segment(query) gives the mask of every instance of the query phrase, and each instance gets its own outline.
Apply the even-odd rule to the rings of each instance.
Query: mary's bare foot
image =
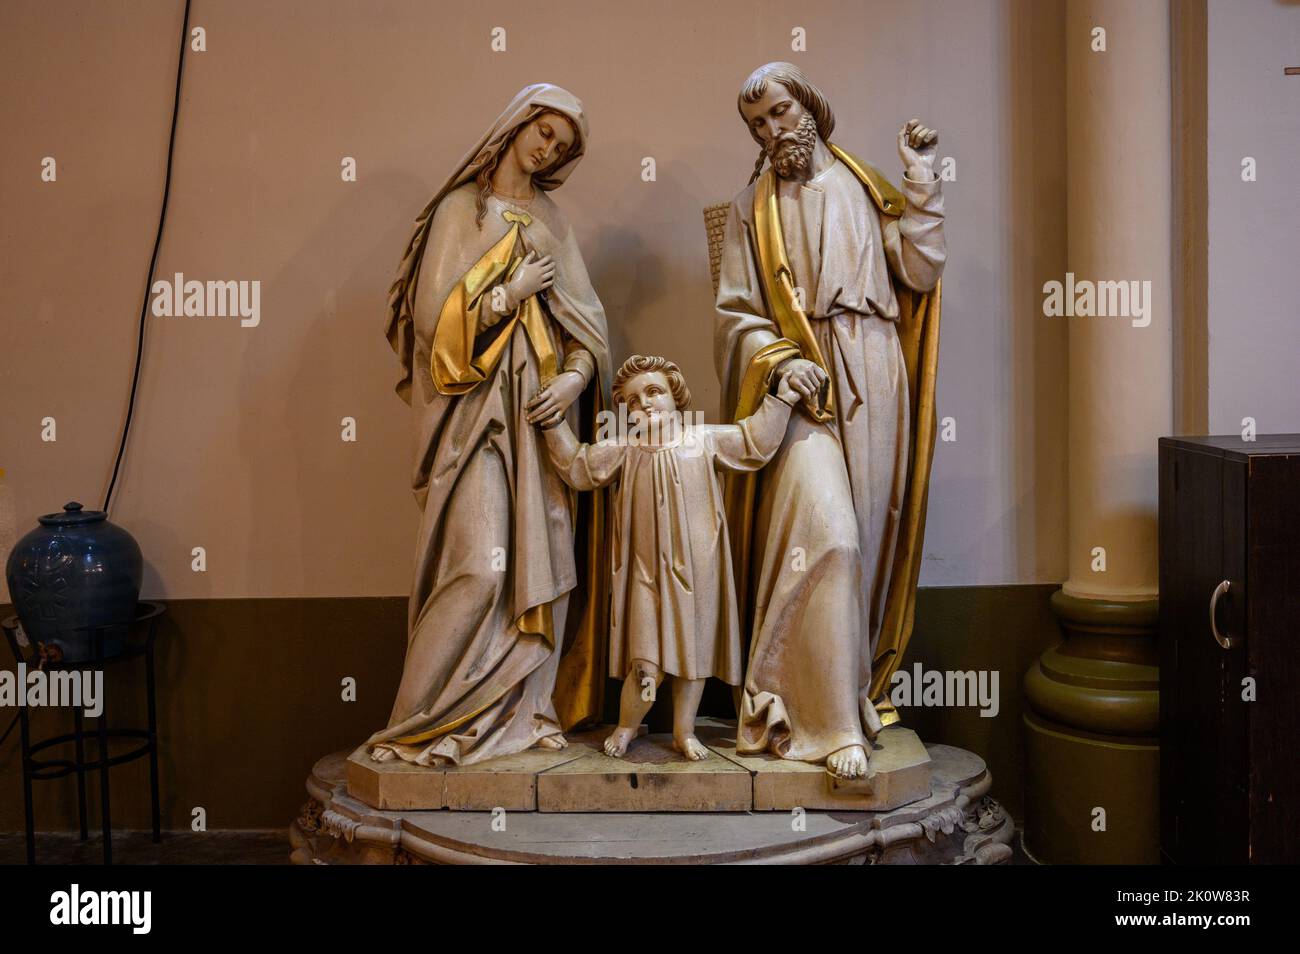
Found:
[[[847,779],[863,778],[867,774],[868,762],[868,756],[861,745],[850,745],[831,754],[827,759],[826,765],[829,772],[836,777]]]
[[[611,757],[623,757],[631,741],[636,735],[639,727],[625,728],[620,726],[613,731],[604,743],[604,752]]]
[[[561,733],[543,737],[536,743],[537,747],[555,750],[560,750],[568,747],[568,742]]]
[[[703,760],[709,756],[709,751],[692,733],[681,737],[674,736],[673,747],[688,759],[694,761]]]
[[[370,753],[371,760],[380,763],[386,762],[396,758],[396,752],[390,748],[383,746],[376,746]]]

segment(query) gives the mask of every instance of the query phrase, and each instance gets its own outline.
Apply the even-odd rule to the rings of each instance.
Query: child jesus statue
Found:
[[[709,752],[694,734],[695,719],[706,679],[713,676],[735,687],[742,682],[739,620],[722,492],[723,471],[754,471],[765,465],[781,447],[793,404],[800,399],[784,374],[753,415],[730,425],[686,424],[681,413],[689,406],[690,393],[677,365],[661,357],[633,355],[619,369],[612,388],[620,425],[616,436],[581,445],[563,418],[541,412],[530,419],[544,428],[551,460],[565,482],[576,490],[590,490],[617,481],[612,509],[610,676],[623,679],[618,726],[603,745],[608,756],[622,757],[655,699],[655,690],[666,675],[673,677],[673,747],[691,761],[706,758]]]

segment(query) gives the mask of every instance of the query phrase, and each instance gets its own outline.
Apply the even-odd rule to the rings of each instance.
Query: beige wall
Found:
[[[1297,185],[1297,157],[1300,153],[1300,76],[1285,76],[1284,67],[1300,65],[1300,4],[1294,0],[1211,0],[1207,10],[1208,142],[1207,152],[1208,228],[1209,432],[1240,434],[1244,417],[1254,417],[1259,433],[1300,432],[1300,387],[1295,364],[1300,354],[1300,254],[1300,189]],[[1242,181],[1242,160],[1248,156],[1256,160],[1256,181]]]
[[[515,3],[484,8],[419,2],[195,0],[192,24],[206,27],[208,51],[187,58],[171,207],[158,275],[262,281],[262,325],[246,330],[230,319],[151,319],[136,422],[113,511],[147,553],[146,595],[177,598],[390,595],[407,593],[416,513],[407,488],[407,409],[391,391],[396,363],[382,336],[385,296],[412,220],[451,165],[520,85],[547,79],[583,97],[594,129],[590,154],[557,197],[574,223],[610,320],[616,357],[633,350],[664,353],[680,361],[703,407],[713,413],[719,395],[711,358],[711,297],[700,208],[743,187],[756,154],[734,111],[735,90],[751,68],[772,58],[795,58],[825,90],[838,113],[837,141],[899,175],[893,135],[913,115],[941,129],[940,154],[957,158],[958,180],[945,185],[950,220],[938,413],[957,418],[958,440],[937,450],[922,583],[936,585],[1056,581],[1064,576],[1065,325],[1041,317],[1041,283],[1064,272],[1062,6],[1021,0],[950,3]],[[40,514],[74,498],[97,506],[106,487],[129,382],[135,326],[158,207],[181,3],[10,1],[0,7],[0,177],[5,221],[0,245],[0,557]],[[507,27],[508,53],[489,52],[489,29]],[[40,182],[41,157],[58,159],[58,183]],[[357,158],[359,182],[340,181],[341,157]],[[358,420],[359,442],[340,441],[341,417]],[[808,53],[790,52],[790,30],[807,29]],[[190,571],[190,549],[206,547],[208,572]],[[57,443],[40,441],[40,420],[57,418]],[[642,157],[657,159],[657,182],[640,180]]]

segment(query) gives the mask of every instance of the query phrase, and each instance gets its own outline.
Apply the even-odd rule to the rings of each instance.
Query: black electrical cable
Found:
[[[185,53],[188,41],[191,0],[186,0],[184,12],[167,157],[163,198],[161,211],[144,292],[139,324],[135,362],[127,412],[110,482],[105,496],[103,511],[108,511],[112,495],[125,449],[130,428],[142,361],[144,338],[149,296],[162,240],[169,200]],[[20,719],[17,714],[0,737],[0,746],[5,742]]]
[[[165,181],[160,216],[145,286],[139,322],[136,354],[129,400],[121,437],[110,481],[104,500],[103,511],[108,511],[127,443],[140,376],[149,299],[158,258],[168,209],[184,62],[188,41],[191,0],[186,0],[180,42],[180,48],[176,75],[174,99],[166,164]]]

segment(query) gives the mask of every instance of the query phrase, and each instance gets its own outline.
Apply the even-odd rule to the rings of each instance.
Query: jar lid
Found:
[[[84,525],[105,520],[107,514],[103,511],[85,511],[81,503],[73,501],[64,505],[63,512],[43,515],[38,518],[40,524],[46,526],[64,527]]]

